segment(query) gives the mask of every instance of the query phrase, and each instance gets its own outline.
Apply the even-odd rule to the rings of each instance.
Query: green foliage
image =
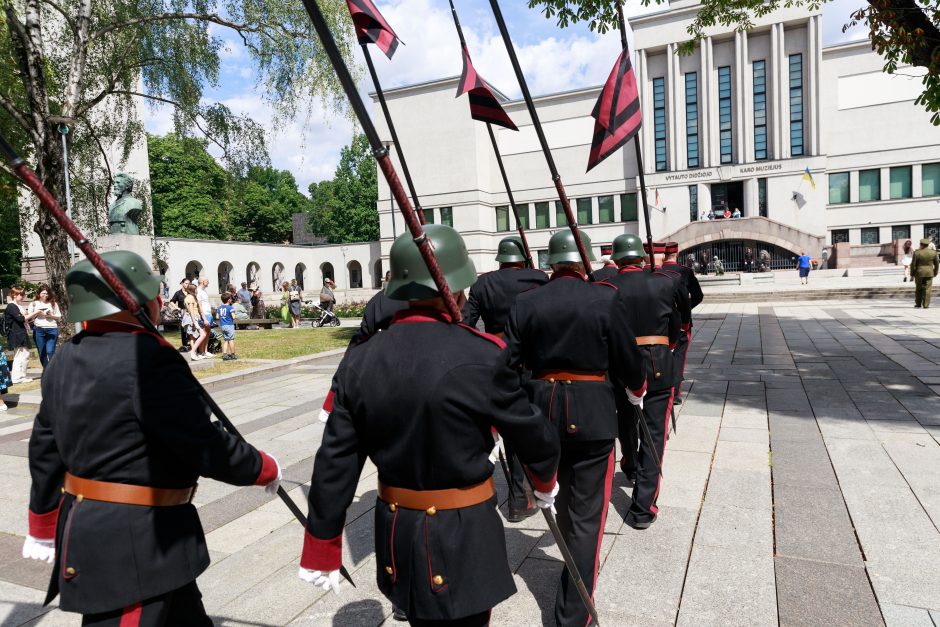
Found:
[[[309,188],[311,206],[308,224],[311,232],[327,237],[330,243],[342,243],[372,241],[379,238],[379,225],[377,207],[377,167],[367,139],[364,134],[357,134],[350,145],[342,149],[340,160],[332,180],[311,184]]]
[[[104,232],[112,174],[124,168],[132,149],[145,137],[138,102],[171,105],[177,136],[203,135],[220,149],[227,168],[241,178],[253,167],[269,164],[261,125],[203,97],[206,90],[217,86],[224,33],[237,35],[252,66],[257,68],[257,91],[273,105],[273,123],[305,114],[318,98],[329,112],[346,110],[344,94],[302,3],[271,0],[4,0],[0,4],[0,110],[14,124],[7,135],[61,205],[65,205],[65,174],[59,130],[61,123],[68,124],[74,219],[86,231]],[[22,222],[39,234],[53,291],[64,295],[64,280],[69,264],[67,237],[44,208],[25,208]],[[164,204],[162,228],[180,229],[181,234],[218,236],[227,227],[216,217],[220,208],[213,188],[207,196],[188,198],[176,215]],[[353,33],[346,4],[341,0],[319,0],[318,4],[346,62],[352,66]],[[0,164],[0,175],[13,179],[10,169]],[[67,313],[68,301],[62,300],[63,313]]]
[[[237,186],[237,200],[234,204],[232,216],[233,239],[262,242],[281,243],[289,243],[292,239],[292,214],[305,212],[308,208],[309,201],[300,193],[294,176],[288,171],[274,169],[270,167],[255,167],[248,171],[246,179]]]
[[[207,151],[207,141],[170,134],[162,137],[150,136],[148,142],[155,230],[159,236],[278,243],[290,242],[292,235],[292,213],[307,211],[309,201],[299,192],[296,181],[290,172],[263,166],[250,167],[243,178],[225,170]]]
[[[21,257],[21,238],[16,189],[9,181],[0,178],[0,287],[10,287],[19,281]]]
[[[207,151],[205,140],[183,137],[172,133],[162,137],[148,136],[148,153],[150,162],[151,186],[155,233],[160,236],[202,239],[227,239],[230,230],[228,210],[231,204],[231,177]]]
[[[360,318],[364,316],[367,303],[362,301],[348,303],[338,304],[334,307],[334,313],[341,318]]]
[[[901,64],[924,68],[927,72],[923,80],[924,90],[914,103],[932,113],[931,122],[940,126],[940,0],[924,0],[918,3],[907,0],[869,0],[866,5],[853,13],[851,21],[843,27],[843,32],[860,22],[868,26],[873,49],[885,58],[884,72],[894,73]],[[816,11],[828,0],[702,0],[696,17],[687,29],[690,39],[679,47],[680,54],[690,54],[707,29],[718,25],[746,32],[754,27],[754,19],[763,17],[780,8],[801,7]],[[555,18],[560,28],[579,22],[587,22],[591,30],[602,33],[619,27],[617,2],[608,0],[528,0],[529,7],[541,9],[546,18]],[[640,0],[643,5],[664,4],[665,0]]]

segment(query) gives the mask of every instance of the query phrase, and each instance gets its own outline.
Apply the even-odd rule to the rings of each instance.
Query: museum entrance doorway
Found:
[[[740,209],[743,217],[744,213],[744,203],[743,182],[720,183],[715,183],[710,186],[711,190],[712,211],[717,215],[723,214],[726,207],[733,212],[735,208]]]

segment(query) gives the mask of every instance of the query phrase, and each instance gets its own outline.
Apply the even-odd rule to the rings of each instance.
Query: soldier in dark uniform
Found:
[[[533,376],[527,385],[531,400],[541,408],[561,437],[561,459],[559,470],[558,522],[585,585],[593,593],[597,575],[599,549],[609,502],[615,465],[614,442],[618,432],[613,386],[628,387],[638,402],[644,392],[645,380],[641,355],[635,341],[609,342],[608,319],[616,290],[610,284],[588,282],[572,233],[566,228],[550,237],[548,259],[553,271],[551,281],[544,287],[518,295],[507,326],[506,338],[509,344],[510,364],[530,370]],[[558,625],[585,625],[589,616],[566,569],[556,596],[555,619]],[[581,233],[586,250],[592,249],[590,239]]]
[[[617,276],[611,281],[618,289],[611,314],[610,327],[611,342],[619,346],[631,341],[639,346],[643,355],[647,394],[642,403],[642,410],[655,447],[651,450],[645,439],[641,438],[631,507],[625,518],[626,523],[636,529],[647,529],[654,521],[658,511],[656,505],[661,479],[655,460],[661,460],[665,447],[677,370],[672,352],[680,333],[682,289],[675,278],[658,270],[652,271],[641,267],[642,259],[635,249],[638,239],[627,245],[635,250],[618,260],[621,267]],[[629,449],[633,443],[621,441],[622,448]]]
[[[676,386],[674,404],[682,404],[681,389],[688,350],[691,340],[693,322],[691,312],[696,307],[703,301],[703,292],[693,270],[684,265],[678,263],[677,258],[679,250],[678,242],[665,242],[664,247],[664,259],[661,267],[664,272],[677,275],[689,295],[689,302],[688,321],[683,321],[681,332],[673,352],[679,371],[678,375],[679,381]]]
[[[621,445],[622,456],[620,463],[620,467],[630,486],[635,484],[637,469],[637,460],[639,441],[639,435],[637,419],[637,411],[629,398],[626,390],[621,387],[614,387],[614,393],[617,410],[618,426],[618,439]],[[613,240],[611,258],[618,266],[618,271],[623,267],[642,269],[645,257],[642,240],[635,234],[623,234]]]
[[[590,274],[590,279],[595,282],[599,282],[606,281],[617,274],[618,268],[613,257],[602,257],[603,266]]]
[[[126,310],[87,259],[76,264],[66,275],[70,321],[84,321],[84,330],[59,350],[42,377],[42,401],[29,442],[29,462],[32,481],[29,510],[29,531],[22,555],[55,563],[45,603],[60,595],[60,609],[84,614],[83,625],[126,627],[139,625],[210,626],[195,579],[209,564],[209,556],[196,508],[191,503],[198,477],[204,476],[235,485],[266,485],[266,491],[275,492],[282,476],[276,460],[210,422],[210,409],[200,396],[197,383],[183,357],[159,335],[151,334]],[[159,278],[150,273],[146,260],[129,251],[113,251],[101,255],[155,323],[159,313]]]
[[[559,450],[557,433],[526,397],[517,373],[507,365],[503,340],[452,321],[410,234],[403,234],[393,244],[390,255],[392,279],[387,289],[389,298],[409,301],[409,308],[398,313],[387,330],[349,348],[337,371],[335,400],[315,462],[309,498],[309,517],[300,566],[300,578],[330,590],[338,585],[345,512],[352,500],[365,459],[370,458],[378,469],[378,498],[375,509],[375,548],[379,589],[417,625],[457,622],[466,626],[488,624],[490,609],[516,592],[508,565],[503,527],[498,513],[489,455],[494,446],[492,427],[498,429],[529,468],[540,507],[553,506]],[[444,276],[462,306],[463,292],[477,277],[460,235],[448,226],[428,224],[425,228]]]
[[[525,254],[521,239],[517,236],[509,236],[502,239],[498,246],[496,260],[500,265],[499,270],[481,275],[470,289],[467,303],[463,309],[464,322],[470,326],[475,326],[482,317],[486,332],[502,338],[512,305],[519,294],[536,288],[548,282],[548,277],[542,270],[525,267]],[[509,444],[506,448],[506,458],[509,471],[509,499],[507,520],[514,523],[522,521],[539,511],[529,493],[529,489],[524,480],[524,472],[518,457]]]

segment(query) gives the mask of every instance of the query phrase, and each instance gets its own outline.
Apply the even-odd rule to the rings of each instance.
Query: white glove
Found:
[[[55,559],[55,543],[54,539],[37,539],[31,536],[27,535],[26,539],[23,546],[22,554],[23,558],[40,560],[52,564]]]
[[[329,420],[330,412],[328,412],[323,408],[322,407],[319,411],[319,416],[318,414],[319,421],[325,423]]]
[[[501,437],[496,437],[495,444],[489,456],[489,461],[494,465],[498,463],[500,458],[500,453],[505,451]]]
[[[311,583],[315,586],[327,591],[333,590],[336,595],[340,595],[340,574],[339,570],[325,571],[311,570],[300,567],[298,573],[299,578],[306,582]]]
[[[282,471],[280,465],[274,457],[269,455],[269,456],[274,462],[277,467],[277,474],[276,478],[264,486],[264,490],[267,494],[271,495],[275,495],[277,493],[282,477]]]
[[[633,405],[638,407],[642,410],[644,406],[643,398],[644,398],[646,393],[645,389],[642,395],[638,396],[634,395],[629,389],[626,389],[626,392],[629,402]]]
[[[553,514],[557,513],[555,507],[554,508],[555,498],[559,491],[559,486],[557,480],[550,493],[541,492],[537,490],[534,490],[534,495],[537,501],[538,507],[544,509],[550,509]]]

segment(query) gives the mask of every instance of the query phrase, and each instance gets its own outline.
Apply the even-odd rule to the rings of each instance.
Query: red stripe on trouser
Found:
[[[119,627],[138,627],[140,623],[142,611],[142,604],[138,602],[125,608],[122,613]]]
[[[669,421],[671,413],[675,391],[671,390],[665,413],[664,419],[665,427],[663,433],[663,441],[661,451],[659,457],[660,465],[664,465],[664,459],[669,430]],[[657,473],[657,486],[652,499],[650,510],[653,514],[658,514],[658,508],[655,504],[661,487],[662,477],[662,473]]]
[[[614,445],[611,450],[608,459],[608,464],[604,486],[604,497],[600,523],[598,533],[593,576],[591,583],[591,597],[593,601],[599,567],[599,556],[602,544],[607,515],[612,491],[612,482],[614,473],[616,452],[616,446]],[[591,618],[590,613],[586,625],[591,623]]]

